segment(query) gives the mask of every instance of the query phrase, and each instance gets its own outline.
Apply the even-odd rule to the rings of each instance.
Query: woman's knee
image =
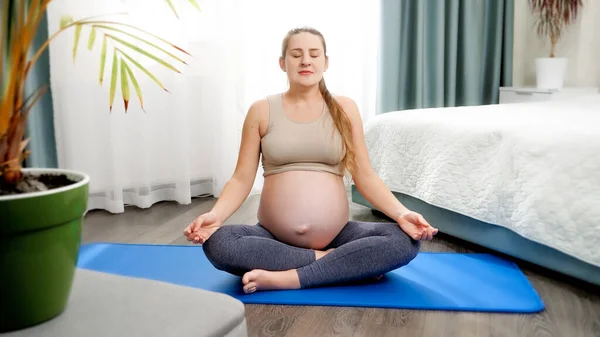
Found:
[[[398,267],[403,266],[409,263],[416,258],[420,250],[421,246],[421,242],[413,239],[407,234],[398,226],[394,226],[396,227],[390,230],[390,234],[389,234],[391,255],[392,255]]]
[[[231,247],[230,247],[238,236],[236,233],[236,228],[233,226],[223,226],[218,229],[202,244],[202,248],[208,260],[218,269],[222,270],[226,267],[226,263],[229,259],[228,255],[231,251]]]

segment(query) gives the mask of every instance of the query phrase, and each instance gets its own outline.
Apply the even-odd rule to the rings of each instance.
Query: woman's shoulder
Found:
[[[333,94],[333,96],[337,102],[343,106],[351,106],[356,105],[355,101],[351,98],[347,96],[341,95],[337,95]]]
[[[335,100],[340,104],[342,108],[351,121],[355,122],[357,120],[361,119],[361,118],[357,103],[351,98],[347,96],[339,95],[334,95]]]
[[[269,97],[265,97],[255,101],[250,105],[247,116],[252,119],[259,121],[267,121],[269,118]]]
[[[260,113],[266,117],[268,117],[269,111],[273,103],[281,103],[283,93],[274,93],[265,96],[262,98],[256,100],[251,104],[250,109],[256,113]]]
[[[346,112],[357,110],[357,105],[355,101],[351,98],[347,96],[341,95],[332,95],[335,99],[342,107]]]
[[[282,95],[282,93],[272,93],[274,94],[269,94],[265,96],[262,98],[255,100],[251,105],[251,107],[258,108],[269,108],[270,103],[276,100],[280,100]]]

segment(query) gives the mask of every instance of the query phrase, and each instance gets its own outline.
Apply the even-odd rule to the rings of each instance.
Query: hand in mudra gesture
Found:
[[[209,212],[199,216],[184,230],[184,234],[187,238],[187,240],[192,242],[201,244],[205,242],[222,224],[222,223],[214,212]]]
[[[413,239],[418,241],[421,240],[432,240],[433,236],[437,234],[438,230],[430,225],[423,217],[421,214],[412,211],[408,211],[403,213],[399,216],[397,221],[403,231],[409,235]]]

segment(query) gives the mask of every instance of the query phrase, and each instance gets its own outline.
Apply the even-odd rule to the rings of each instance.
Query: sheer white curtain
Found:
[[[331,66],[324,76],[331,92],[352,97],[358,104],[365,122],[375,114],[379,31],[379,9],[377,1],[349,0],[312,0],[299,2],[276,0],[200,0],[201,12],[196,11],[187,0],[172,0],[180,18],[175,17],[164,0],[106,0],[102,1],[54,0],[48,9],[49,33],[58,31],[61,17],[67,13],[77,19],[87,16],[123,12],[130,14],[111,18],[131,23],[163,37],[190,52],[194,56],[185,58],[187,65],[177,67],[183,72],[178,74],[149,59],[140,57],[139,61],[160,79],[169,92],[164,91],[137,69],[132,68],[142,89],[145,112],[141,108],[133,87],[128,111],[125,115],[119,80],[113,110],[109,112],[109,80],[113,54],[109,43],[103,86],[98,83],[102,35],[99,30],[92,50],[86,50],[90,29],[83,28],[76,61],[72,61],[74,29],[58,37],[50,46],[51,86],[55,117],[56,138],[60,167],[84,171],[91,176],[89,209],[103,209],[115,213],[122,212],[125,206],[149,207],[159,201],[170,200],[185,204],[190,203],[192,197],[205,194],[218,195],[235,169],[244,118],[250,103],[271,94],[287,90],[287,79],[278,65],[282,37],[290,28],[308,25],[319,29],[327,40]],[[260,192],[262,185],[262,169],[258,171],[253,193]]]

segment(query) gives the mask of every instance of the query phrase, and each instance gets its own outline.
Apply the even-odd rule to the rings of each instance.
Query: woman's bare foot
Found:
[[[296,289],[300,288],[299,278],[296,270],[278,271],[269,271],[256,269],[244,274],[242,278],[242,283],[244,284],[243,289],[245,293],[252,293],[258,290],[275,290]]]
[[[325,251],[317,250],[315,250],[316,260],[317,260],[323,257],[329,253],[330,252],[334,250],[334,248],[332,248]]]

